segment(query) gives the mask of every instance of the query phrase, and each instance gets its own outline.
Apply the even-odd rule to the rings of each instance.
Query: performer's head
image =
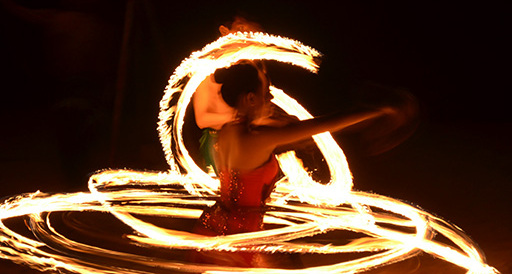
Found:
[[[230,33],[241,32],[259,32],[263,31],[263,29],[260,24],[248,20],[243,17],[239,16],[236,16],[233,21],[229,24],[222,25],[218,28],[222,36],[224,36]]]
[[[227,68],[219,69],[214,73],[215,81],[221,84],[221,94],[223,99],[227,104],[235,109],[239,118],[252,120],[269,116],[271,113],[271,106],[270,101],[272,97],[269,90],[269,80],[264,72],[256,68],[253,62],[244,60]]]

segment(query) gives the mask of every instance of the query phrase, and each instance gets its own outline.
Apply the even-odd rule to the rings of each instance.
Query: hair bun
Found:
[[[214,73],[214,81],[222,85],[221,90],[221,95],[224,101],[231,107],[235,107],[240,97],[250,92],[257,92],[262,85],[257,68],[252,64],[248,62],[241,62],[226,68],[217,69]]]
[[[219,83],[220,84],[224,84],[226,81],[226,79],[228,76],[229,75],[228,70],[227,68],[219,68],[221,69],[217,69],[214,73],[214,78],[215,82]]]

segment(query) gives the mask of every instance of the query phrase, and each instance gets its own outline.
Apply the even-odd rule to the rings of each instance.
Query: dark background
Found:
[[[261,24],[267,32],[299,40],[325,54],[319,74],[314,75],[295,69],[277,72],[272,80],[300,101],[315,115],[326,114],[346,107],[370,86],[377,86],[384,93],[398,89],[412,94],[419,104],[418,127],[411,137],[392,150],[376,155],[365,154],[364,145],[345,144],[338,138],[348,157],[353,172],[356,189],[375,192],[412,202],[453,222],[465,230],[484,250],[490,263],[504,273],[512,270],[508,257],[512,257],[511,190],[512,117],[509,106],[510,83],[504,73],[509,72],[505,38],[508,32],[504,5],[498,2],[462,3],[422,3],[410,1],[245,1],[176,1],[24,0],[1,0],[0,5],[0,58],[1,76],[0,123],[0,197],[38,190],[52,192],[85,190],[88,177],[94,171],[105,168],[123,168],[165,170],[167,166],[159,143],[156,128],[158,105],[169,76],[185,57],[219,37],[217,28],[238,14]],[[29,271],[6,263],[14,271]]]

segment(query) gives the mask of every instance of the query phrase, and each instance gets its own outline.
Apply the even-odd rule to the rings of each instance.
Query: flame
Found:
[[[218,68],[226,67],[242,59],[274,60],[301,67],[315,73],[319,67],[313,60],[320,56],[319,52],[294,40],[261,33],[236,33],[220,38],[184,60],[171,77],[160,104],[158,129],[160,138],[170,169],[166,172],[144,172],[128,170],[106,170],[90,176],[88,193],[49,194],[37,192],[7,199],[0,206],[0,257],[43,271],[57,271],[64,270],[74,273],[151,273],[157,271],[168,271],[219,273],[245,272],[260,273],[356,273],[409,258],[422,251],[466,269],[468,273],[500,273],[486,264],[483,256],[474,243],[458,228],[435,216],[403,202],[384,196],[352,190],[352,177],[344,153],[329,133],[317,134],[314,139],[325,158],[331,174],[331,181],[325,186],[314,181],[292,151],[278,156],[281,168],[286,176],[279,182],[271,196],[270,209],[265,216],[264,223],[276,227],[262,231],[217,237],[207,237],[177,229],[165,228],[145,220],[140,216],[152,216],[196,220],[204,207],[215,203],[219,181],[204,173],[194,162],[183,144],[182,129],[186,109],[197,86]],[[263,268],[237,268],[186,263],[164,258],[156,258],[128,252],[99,247],[68,238],[53,225],[51,215],[56,212],[90,212],[107,212],[134,231],[126,236],[133,244],[148,248],[161,248],[165,250],[203,250],[280,252],[330,254],[370,252],[370,255],[339,263],[294,270]],[[342,245],[332,243],[327,245],[292,241],[337,230],[349,230],[364,236]],[[276,87],[271,87],[274,103],[288,113],[305,120],[311,116],[300,104]],[[24,218],[34,237],[27,236],[8,225],[9,221]],[[446,243],[436,239],[437,234],[451,241]]]

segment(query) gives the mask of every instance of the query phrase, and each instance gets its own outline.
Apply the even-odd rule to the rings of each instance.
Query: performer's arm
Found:
[[[266,146],[272,149],[277,146],[302,140],[316,134],[329,131],[333,132],[338,131],[355,124],[385,115],[396,115],[397,111],[391,108],[388,107],[349,115],[343,114],[330,115],[311,119],[295,123],[291,123],[282,127],[270,128],[266,127],[260,129],[253,140],[255,146]]]

